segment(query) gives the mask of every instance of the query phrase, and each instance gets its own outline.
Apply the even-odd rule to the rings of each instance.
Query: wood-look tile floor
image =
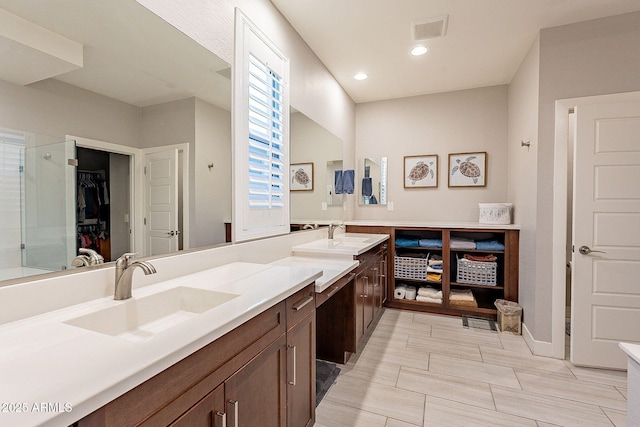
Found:
[[[567,361],[532,355],[522,337],[482,330],[463,328],[460,318],[386,309],[360,354],[352,358],[347,365],[341,366],[341,373],[318,407],[315,426],[321,427],[504,426],[508,427],[523,426],[626,426],[626,372],[575,367]]]

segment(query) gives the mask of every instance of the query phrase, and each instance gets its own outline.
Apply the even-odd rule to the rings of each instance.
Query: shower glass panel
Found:
[[[76,253],[76,219],[75,210],[76,188],[76,167],[69,164],[69,159],[76,159],[75,140],[43,145],[36,141],[32,144],[27,142],[23,157],[23,166],[21,176],[22,267],[26,274],[35,274],[51,271],[63,270],[69,267]]]

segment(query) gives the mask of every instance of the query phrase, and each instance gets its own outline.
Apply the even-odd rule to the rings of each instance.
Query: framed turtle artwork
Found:
[[[448,187],[486,187],[486,176],[487,156],[487,152],[472,152],[470,153],[453,153],[449,154],[448,175]]]
[[[417,156],[404,156],[404,188],[436,188],[438,185],[438,155],[421,155]]]
[[[296,164],[290,164],[290,177],[291,181],[290,186],[290,191],[313,191],[313,163],[298,163]]]

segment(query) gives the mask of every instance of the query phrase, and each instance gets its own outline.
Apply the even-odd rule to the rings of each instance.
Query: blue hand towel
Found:
[[[343,194],[344,190],[343,189],[343,171],[341,170],[335,170],[335,175],[334,184],[335,188],[334,189],[335,194]]]
[[[343,173],[343,193],[349,194],[353,194],[354,193],[354,189],[355,171],[353,170],[344,170]]]
[[[398,247],[418,247],[419,245],[419,239],[414,237],[408,236],[406,237],[400,237],[395,239],[395,246]]]
[[[419,246],[427,248],[442,248],[442,240],[440,239],[420,239],[419,242]]]
[[[364,177],[362,180],[362,195],[365,196],[371,196],[372,194],[372,178],[368,177]]]
[[[476,244],[476,249],[479,250],[504,250],[505,246],[496,240],[486,240],[482,241],[477,241]]]

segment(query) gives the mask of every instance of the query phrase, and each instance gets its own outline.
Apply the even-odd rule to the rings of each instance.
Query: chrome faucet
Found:
[[[334,232],[336,228],[340,228],[344,230],[346,230],[345,229],[344,225],[340,224],[335,224],[331,223],[333,224],[329,224],[328,233],[328,239],[333,239],[334,237]]]
[[[308,223],[306,224],[304,224],[302,228],[303,230],[310,229],[318,229],[319,227],[317,223],[312,223],[314,224]]]
[[[115,287],[114,300],[122,300],[131,298],[132,294],[132,277],[135,267],[140,267],[146,275],[153,274],[157,272],[153,265],[145,261],[132,261],[139,253],[125,253],[116,260],[115,281]]]
[[[71,265],[77,267],[90,266],[99,265],[104,263],[104,258],[94,250],[86,248],[80,248],[79,250],[80,254],[73,259]]]

